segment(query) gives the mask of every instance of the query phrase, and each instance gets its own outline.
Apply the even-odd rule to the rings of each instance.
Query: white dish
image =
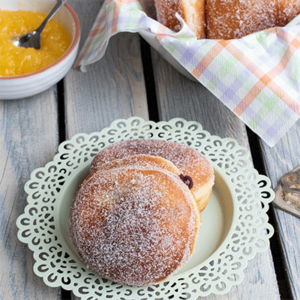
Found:
[[[243,271],[256,253],[263,251],[269,247],[269,239],[273,233],[273,228],[268,222],[267,214],[268,204],[274,196],[269,179],[259,174],[251,166],[248,150],[242,147],[233,139],[223,139],[211,135],[202,129],[200,124],[179,119],[156,123],[134,117],[127,120],[117,120],[111,126],[98,133],[86,134],[79,134],[59,146],[59,151],[52,162],[34,171],[25,186],[28,197],[28,203],[23,214],[16,220],[19,228],[18,238],[29,246],[34,253],[35,263],[34,270],[37,275],[43,278],[46,284],[53,287],[61,286],[83,299],[96,299],[101,296],[105,299],[143,299],[160,295],[161,299],[168,299],[172,295],[175,300],[190,294],[192,300],[210,294],[226,294],[232,286],[241,282],[244,276]],[[70,240],[68,224],[69,211],[75,191],[79,185],[88,174],[91,160],[101,149],[117,141],[131,138],[147,138],[171,140],[188,144],[202,152],[213,164],[216,174],[216,179],[211,199],[202,216],[202,226],[192,258],[180,271],[166,281],[150,287],[131,287],[111,282],[87,269],[80,259]]]
[[[55,62],[44,69],[31,73],[23,75],[7,77],[0,77],[0,99],[3,100],[25,98],[39,93],[46,90],[55,84],[65,76],[74,63],[78,51],[80,36],[80,26],[78,18],[73,9],[66,3],[53,18],[63,25],[71,37],[72,41],[70,46],[66,53]],[[42,1],[32,0],[24,0],[20,1],[16,0],[0,0],[0,10],[30,10],[40,12],[48,13],[55,4],[56,0],[46,0]]]
[[[214,185],[211,198],[205,210],[201,215],[202,221],[202,225],[195,248],[195,253],[185,266],[178,271],[173,277],[177,277],[186,272],[199,265],[214,253],[228,237],[233,221],[234,217],[237,213],[235,209],[234,203],[225,175],[215,170],[215,185]],[[68,249],[80,260],[80,258],[72,244],[70,239],[68,218],[66,218],[69,214],[71,204],[77,188],[82,181],[87,177],[90,172],[89,163],[87,165],[76,172],[74,176],[70,176],[64,185],[64,187],[60,194],[58,201],[56,201],[55,210],[61,235]],[[205,247],[203,247],[203,241],[205,241]]]

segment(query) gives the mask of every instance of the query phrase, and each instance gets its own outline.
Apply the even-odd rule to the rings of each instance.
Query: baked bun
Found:
[[[103,149],[96,155],[91,164],[91,170],[94,171],[102,165],[113,160],[120,159],[134,155],[143,154],[161,157],[173,163],[180,171],[183,175],[191,177],[193,185],[192,185],[191,190],[196,200],[199,211],[203,211],[209,201],[214,181],[214,171],[211,165],[203,155],[198,151],[188,146],[174,142],[169,141],[148,139],[149,140],[139,139],[134,140],[128,140],[119,142],[111,145]]]
[[[298,0],[277,0],[278,14],[277,22],[276,26],[277,26],[281,27],[286,25],[300,13],[300,1]]]
[[[155,4],[157,12],[157,20],[164,25],[175,31],[179,31],[181,27],[179,22],[174,15],[177,11],[182,17],[190,28],[194,31],[198,39],[206,38],[211,39],[235,39],[240,38],[255,32],[275,27],[281,27],[286,25],[295,17],[300,13],[300,0],[165,0],[155,0]]]
[[[276,1],[268,0],[247,0],[245,1],[229,0],[224,1],[220,0],[207,0],[206,5],[207,39],[233,39],[242,37],[255,32],[276,26],[277,22],[278,7]]]
[[[103,171],[99,169],[89,175],[78,188],[70,212],[70,232],[72,241],[84,263],[93,270],[104,277],[120,283],[136,286],[155,284],[169,277],[185,264],[192,254],[200,225],[200,216],[191,193],[187,186],[177,176],[170,172],[157,169],[148,169],[126,168],[121,167]]]
[[[205,0],[154,0],[155,3],[157,20],[162,24],[176,32],[180,31],[181,25],[175,15],[176,11],[183,19],[196,35],[198,39],[205,38]]]
[[[113,160],[101,165],[100,167],[102,171],[109,170],[115,168],[119,168],[123,167],[134,168],[145,169],[143,168],[152,169],[160,169],[171,172],[172,173],[177,175],[178,176],[181,174],[180,171],[174,164],[167,160],[161,157],[147,155],[141,154],[130,156],[120,159]],[[91,167],[92,171],[98,169],[98,168]]]
[[[138,0],[141,5],[142,8],[145,13],[151,18],[155,19],[156,17],[156,11],[154,3],[154,0]]]

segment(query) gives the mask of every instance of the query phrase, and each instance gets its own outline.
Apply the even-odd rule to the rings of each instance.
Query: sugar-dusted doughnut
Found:
[[[120,283],[136,286],[155,284],[169,277],[185,264],[192,254],[200,225],[200,216],[192,194],[188,188],[177,176],[170,172],[157,169],[141,169],[120,167],[106,170],[99,169],[90,174],[78,188],[70,210],[70,233],[72,241],[84,263],[90,268],[104,277]]]
[[[180,31],[180,24],[175,16],[176,12],[184,19],[187,24],[196,34],[198,39],[208,38],[209,39],[235,39],[240,38],[255,32],[275,27],[281,27],[286,25],[295,17],[300,13],[300,0],[155,0],[157,20],[164,25],[175,31]]]
[[[181,29],[181,25],[175,15],[176,11],[183,19],[196,35],[198,39],[205,38],[205,0],[154,0],[155,3],[157,20],[162,24],[176,32]]]
[[[95,170],[105,163],[115,160],[139,154],[143,154],[161,157],[172,162],[181,172],[183,175],[192,177],[193,185],[191,190],[195,197],[200,212],[203,211],[209,201],[212,190],[212,187],[214,183],[214,171],[211,165],[205,157],[198,151],[188,146],[174,142],[159,140],[147,139],[149,140],[139,139],[129,140],[118,142],[107,147],[102,150],[96,155],[91,164],[91,170]]]
[[[299,0],[225,0],[206,0],[206,22],[207,26],[206,33],[206,37],[210,39],[234,39],[243,37],[252,33],[271,28],[284,26],[300,13],[300,4]]]
[[[136,168],[140,168],[138,169],[144,168],[151,169],[156,168],[165,170],[175,174],[179,176],[181,174],[179,169],[171,162],[161,157],[155,156],[146,155],[142,154],[137,154],[139,155],[134,155],[130,156],[120,159],[113,160],[101,165],[100,167],[102,171],[109,170],[109,169],[125,167]]]
[[[277,17],[276,26],[282,27],[289,23],[295,17],[300,14],[300,1],[298,0],[277,0],[278,15]],[[271,0],[274,1],[276,0]]]
[[[276,26],[277,18],[277,0],[250,0],[244,1],[228,0],[224,1],[220,0],[207,0],[206,5],[207,36],[210,39],[233,39],[242,37],[255,32]]]

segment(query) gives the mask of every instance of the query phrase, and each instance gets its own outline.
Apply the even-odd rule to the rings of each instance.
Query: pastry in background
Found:
[[[181,28],[181,25],[175,15],[176,11],[183,19],[196,35],[198,39],[205,38],[205,0],[154,0],[155,3],[157,20],[162,24],[174,31],[178,32]]]
[[[156,19],[156,11],[154,3],[154,0],[137,0],[139,1],[144,12],[151,18]]]
[[[277,26],[279,26],[281,27],[286,25],[287,24],[299,14],[300,14],[300,0],[277,0],[278,2],[278,11]]]
[[[175,16],[176,12],[184,19],[187,24],[194,32],[198,39],[237,39],[255,32],[275,27],[281,27],[286,25],[300,13],[300,0],[165,0],[154,0],[155,5],[157,12],[157,20],[167,27],[177,32],[181,29],[181,25]]]
[[[209,39],[233,39],[242,37],[255,32],[276,26],[278,11],[276,3],[278,1],[266,0],[206,0],[206,20],[207,26],[206,37]]]

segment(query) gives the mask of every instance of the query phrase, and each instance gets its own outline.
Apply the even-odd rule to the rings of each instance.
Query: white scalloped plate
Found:
[[[135,117],[125,120],[117,120],[109,127],[98,133],[76,135],[72,139],[61,144],[58,153],[49,164],[32,172],[31,178],[25,185],[28,203],[23,214],[17,219],[18,238],[29,246],[34,253],[35,260],[34,271],[47,285],[72,290],[75,295],[84,299],[146,299],[150,297],[154,299],[193,299],[211,294],[226,294],[232,286],[241,282],[244,277],[243,271],[256,253],[266,250],[269,246],[269,239],[273,233],[273,228],[268,222],[268,204],[274,197],[269,178],[258,174],[251,164],[248,150],[232,139],[224,139],[214,136],[203,130],[200,124],[179,119],[156,123]],[[181,270],[166,281],[150,287],[131,287],[115,283],[102,278],[86,268],[81,261],[70,240],[68,224],[69,211],[74,194],[78,186],[89,173],[89,166],[94,156],[103,148],[115,142],[132,138],[147,138],[171,140],[186,144],[198,150],[208,158],[214,167],[216,178],[210,202],[202,214],[202,225],[193,256]]]

